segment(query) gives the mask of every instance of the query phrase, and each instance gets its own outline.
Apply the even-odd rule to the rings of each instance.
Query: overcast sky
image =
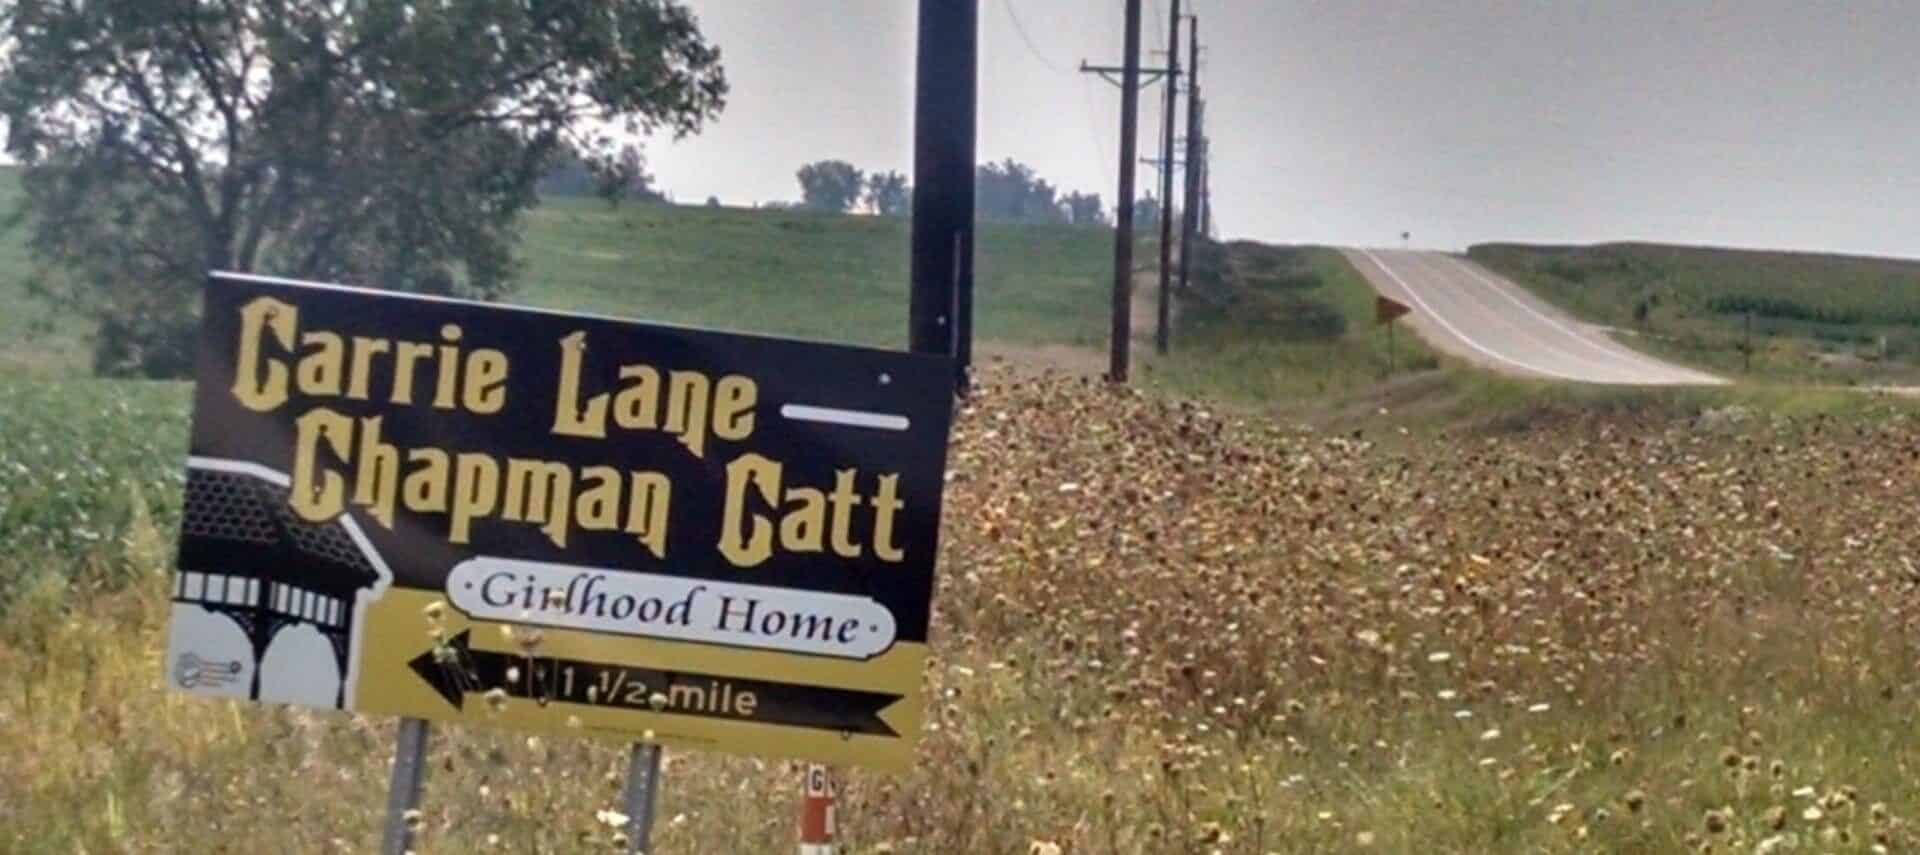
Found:
[[[1308,2],[1304,0],[1195,0],[1200,21],[1218,225],[1225,235],[1280,242],[1386,245],[1411,230],[1416,245],[1449,248],[1490,240],[1586,242],[1629,239],[1920,256],[1920,2],[1639,2]],[[716,195],[731,205],[798,197],[794,169],[811,159],[843,158],[865,169],[911,171],[913,0],[691,0],[707,35],[722,48],[733,90],[726,113],[698,137],[649,145],[658,180],[682,202]],[[1119,90],[1077,70],[1080,60],[1114,63],[1120,55],[1123,0],[981,0],[979,155],[983,160],[1016,157],[1057,185],[1114,196]],[[1145,42],[1162,50],[1169,0],[1145,0]],[[1142,96],[1142,153],[1157,151],[1158,88]]]

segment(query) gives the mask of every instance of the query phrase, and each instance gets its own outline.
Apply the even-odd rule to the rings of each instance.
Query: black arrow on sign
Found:
[[[818,729],[836,732],[900,736],[878,714],[904,697],[893,694],[645,668],[564,658],[527,656],[471,648],[469,631],[463,630],[444,645],[429,650],[409,662],[410,668],[457,710],[463,709],[466,694],[499,688],[512,697],[531,699],[542,705],[560,702]],[[652,706],[657,694],[666,700],[663,707]]]

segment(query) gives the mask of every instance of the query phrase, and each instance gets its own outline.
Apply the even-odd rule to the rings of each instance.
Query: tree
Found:
[[[623,156],[619,138],[660,130],[690,134],[721,109],[727,89],[718,51],[705,41],[692,14],[676,0],[498,2],[491,0],[14,0],[0,8],[8,49],[0,58],[0,114],[8,123],[7,152],[23,166],[23,209],[40,289],[91,313],[102,325],[94,360],[99,371],[165,375],[188,370],[198,282],[208,269],[251,271],[483,299],[500,296],[513,285],[519,216],[536,201],[536,184],[568,146],[617,182],[639,163]]]
[[[885,173],[872,173],[867,178],[866,200],[870,210],[879,215],[892,217],[905,216],[911,213],[911,191],[906,176],[896,171],[889,171]]]
[[[563,151],[554,158],[554,163],[541,178],[536,186],[537,192],[544,196],[584,196],[593,193],[598,182],[586,162],[569,151]]]
[[[992,221],[1024,223],[1055,223],[1067,220],[1056,198],[1058,190],[1043,179],[1039,179],[1031,167],[1009,158],[1001,163],[989,163],[976,168],[976,206],[979,218]]]
[[[1162,212],[1161,206],[1156,198],[1150,195],[1138,200],[1135,205],[1134,212],[1133,226],[1136,231],[1157,230]]]
[[[634,198],[649,202],[664,201],[664,196],[652,187],[653,177],[646,169],[644,156],[638,146],[625,146],[612,164],[596,163],[581,155],[570,146],[563,145],[553,158],[553,163],[536,183],[536,191],[543,196],[601,196],[617,203],[621,198]]]
[[[821,160],[803,166],[795,173],[802,190],[802,206],[812,210],[843,213],[852,209],[861,199],[865,183],[863,173],[849,163],[839,160]]]
[[[1105,225],[1107,221],[1101,196],[1097,193],[1089,194],[1075,191],[1068,194],[1060,201],[1069,222],[1074,225],[1085,225],[1094,226]]]

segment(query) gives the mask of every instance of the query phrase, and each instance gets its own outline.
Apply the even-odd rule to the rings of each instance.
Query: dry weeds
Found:
[[[1682,851],[1761,852],[1912,849],[1920,794],[1911,765],[1920,634],[1920,424],[1902,416],[1850,422],[1762,417],[1721,429],[1577,420],[1518,437],[1459,437],[1390,451],[1352,438],[1297,433],[1087,381],[990,375],[956,426],[922,759],[908,776],[848,775],[840,811],[843,836],[854,852]],[[0,702],[0,835],[17,851],[362,851],[372,845],[392,723],[208,702],[163,693],[158,663],[168,520],[131,525],[116,544],[73,560],[134,562],[145,572],[134,590],[86,599],[43,590],[23,597],[0,625],[0,671],[16,676]],[[476,730],[436,733],[421,851],[591,851],[612,845],[622,746]],[[789,851],[801,778],[791,763],[668,752],[659,852]]]

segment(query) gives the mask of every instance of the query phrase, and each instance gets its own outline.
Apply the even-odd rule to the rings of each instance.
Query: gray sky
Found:
[[[1200,19],[1217,219],[1224,235],[1272,241],[1386,245],[1410,229],[1416,245],[1451,248],[1488,240],[1585,242],[1629,239],[1920,256],[1920,2],[1711,2],[1307,2],[1303,0],[1194,0]],[[698,201],[713,193],[732,205],[799,196],[793,172],[802,162],[836,156],[864,168],[910,172],[913,0],[690,0],[708,34],[723,50],[734,92],[724,116],[699,137],[649,144],[652,169],[680,201]],[[1123,0],[981,0],[980,158],[1024,160],[1056,185],[1114,196],[1118,90],[1076,70],[1081,58],[1105,64],[1119,59]],[[1163,49],[1168,0],[1145,0],[1145,42]],[[1158,88],[1142,96],[1142,153],[1157,152]]]

